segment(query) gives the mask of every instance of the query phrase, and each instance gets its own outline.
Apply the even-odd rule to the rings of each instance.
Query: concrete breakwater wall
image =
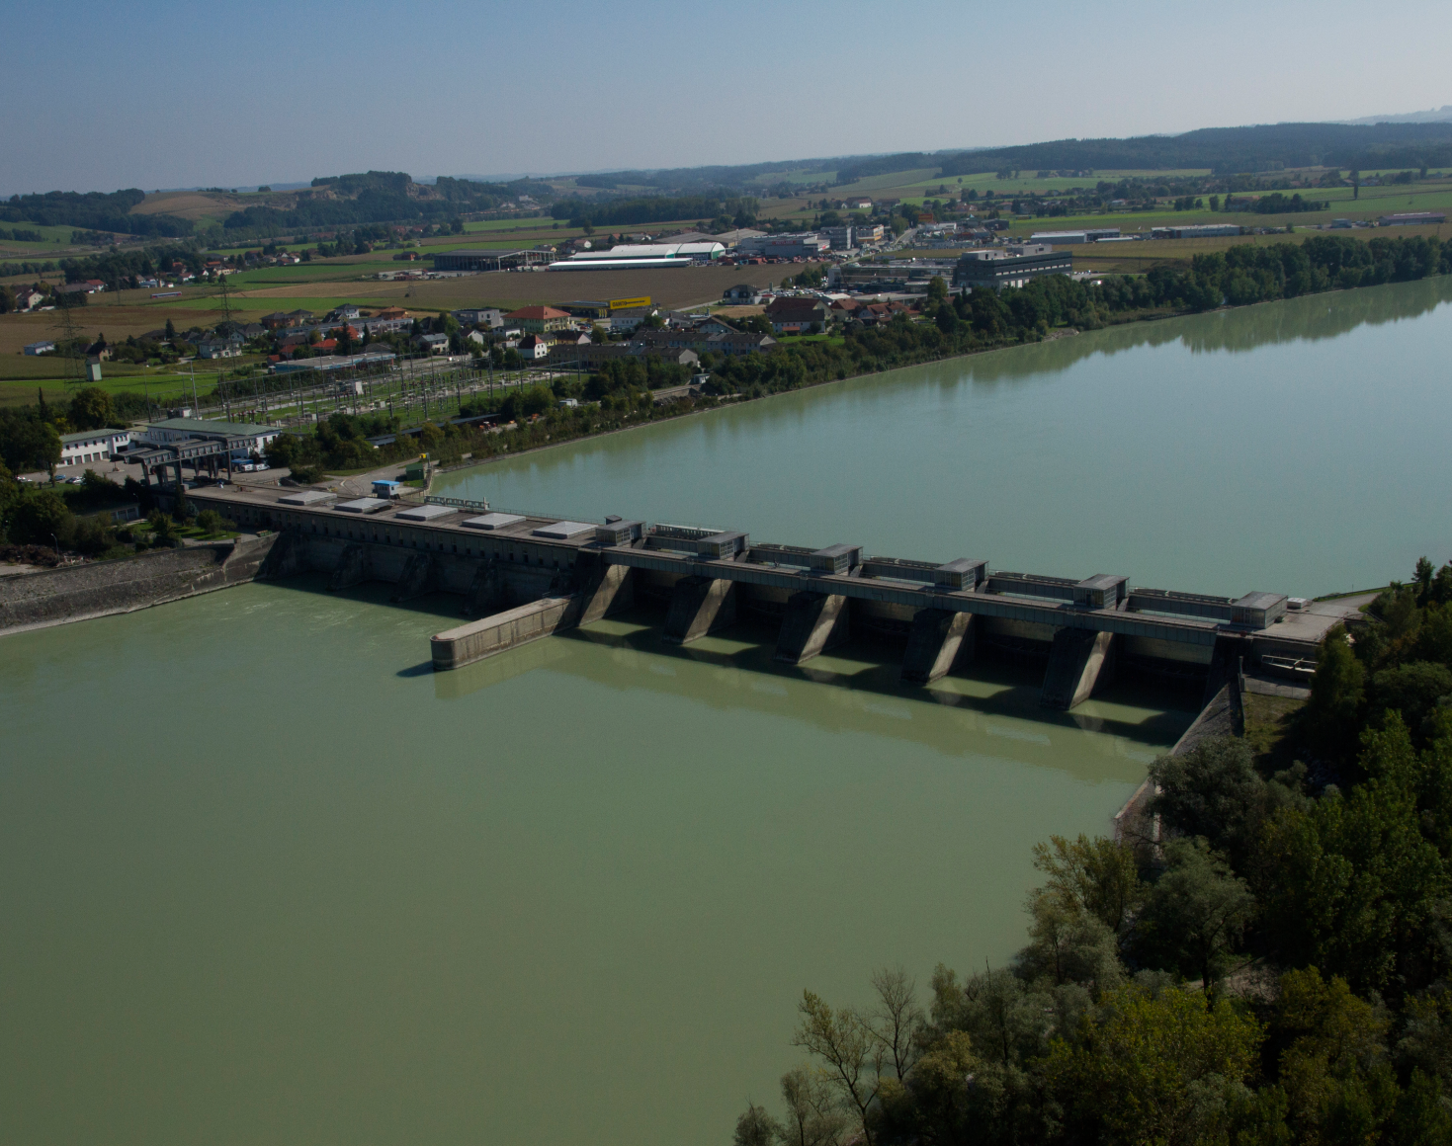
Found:
[[[0,580],[0,635],[132,611],[251,581],[259,575],[278,538],[274,534],[177,549],[157,550],[126,559],[59,568]]]

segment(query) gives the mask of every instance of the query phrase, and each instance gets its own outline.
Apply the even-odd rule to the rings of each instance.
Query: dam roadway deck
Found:
[[[187,495],[200,508],[214,508],[246,529],[272,529],[283,533],[265,576],[310,570],[328,572],[335,590],[369,579],[398,584],[397,601],[435,590],[464,595],[465,613],[483,618],[433,638],[434,667],[448,669],[637,604],[654,602],[665,611],[665,639],[686,643],[734,624],[740,609],[781,621],[777,659],[799,664],[860,631],[906,642],[902,679],[923,685],[970,662],[979,646],[1047,660],[1044,704],[1069,709],[1108,681],[1119,661],[1170,673],[1212,675],[1228,660],[1266,658],[1306,675],[1320,639],[1337,617],[1289,612],[1285,595],[1256,591],[1235,598],[1131,587],[1127,576],[1102,574],[1079,579],[989,570],[986,560],[964,558],[942,563],[869,555],[859,546],[841,543],[820,548],[752,542],[745,532],[613,518],[598,523],[498,510],[483,503],[424,497],[340,500],[323,490],[208,485]]]

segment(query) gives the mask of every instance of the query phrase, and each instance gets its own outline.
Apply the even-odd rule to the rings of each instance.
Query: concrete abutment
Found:
[[[1046,708],[1068,710],[1088,699],[1095,690],[1112,682],[1114,665],[1115,637],[1114,633],[1066,627],[1055,632],[1041,695],[1041,704]]]
[[[687,644],[734,624],[736,620],[737,582],[693,575],[680,578],[673,587],[670,606],[663,632],[664,639],[670,643]]]
[[[788,597],[773,659],[790,664],[801,664],[846,641],[850,636],[850,604],[845,596],[803,591]]]
[[[920,685],[930,684],[947,674],[956,666],[965,665],[973,659],[977,625],[972,614],[926,607],[914,614],[901,669],[901,678],[904,683]]]

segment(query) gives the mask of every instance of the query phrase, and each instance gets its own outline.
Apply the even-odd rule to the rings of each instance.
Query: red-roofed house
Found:
[[[573,324],[572,316],[565,311],[553,307],[540,305],[524,307],[505,315],[505,323],[517,326],[520,330],[528,334],[541,334],[568,328]]]

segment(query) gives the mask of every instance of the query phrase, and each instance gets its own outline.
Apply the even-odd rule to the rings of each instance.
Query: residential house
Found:
[[[528,361],[539,361],[550,357],[551,342],[542,336],[535,334],[529,334],[520,340],[516,348],[521,357]]]
[[[45,295],[29,286],[16,287],[14,291],[15,309],[19,311],[29,311],[44,301]]]
[[[750,284],[743,283],[727,288],[723,293],[723,301],[728,304],[737,305],[757,305],[761,303],[762,295],[760,289]]]
[[[447,353],[449,346],[449,339],[447,335],[440,333],[421,334],[415,340],[419,348],[431,354],[442,354]]]

